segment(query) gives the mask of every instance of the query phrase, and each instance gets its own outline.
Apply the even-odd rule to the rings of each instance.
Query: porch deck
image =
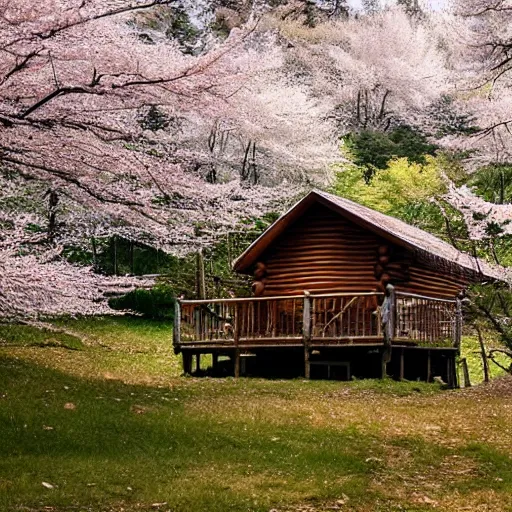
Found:
[[[461,325],[460,301],[443,299],[393,291],[387,298],[389,311],[387,320],[383,321],[383,309],[384,293],[337,293],[312,295],[307,292],[303,295],[250,298],[192,300],[177,301],[176,308],[174,338],[174,348],[177,353],[183,352],[185,372],[190,371],[192,354],[228,355],[234,359],[234,372],[237,377],[240,372],[240,355],[260,349],[304,348],[305,376],[309,376],[311,355],[314,350],[343,347],[384,347],[388,345],[420,349],[457,351],[460,345]]]

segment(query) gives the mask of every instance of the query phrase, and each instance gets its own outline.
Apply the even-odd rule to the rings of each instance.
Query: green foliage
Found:
[[[476,194],[480,196],[488,202],[499,204],[512,203],[512,163],[494,163],[480,169],[474,173],[469,182]]]
[[[114,235],[114,237],[91,240],[91,244],[88,248],[84,247],[70,246],[65,247],[63,254],[69,262],[77,264],[93,265],[98,272],[110,275],[134,275],[157,274],[171,272],[182,265],[180,259],[167,254],[162,251],[141,243],[131,241]]]
[[[338,174],[335,189],[336,193],[387,214],[398,214],[408,205],[428,202],[431,198],[436,197],[444,193],[446,189],[437,160],[433,157],[427,156],[424,164],[412,163],[406,158],[390,160],[387,168],[376,173],[370,181],[365,180],[364,171],[357,167],[348,168]]]
[[[73,264],[86,265],[91,265],[94,263],[93,252],[82,247],[72,246],[68,246],[63,249],[62,254],[69,262]]]
[[[430,106],[427,111],[432,121],[436,127],[436,131],[432,135],[438,138],[441,138],[447,135],[471,135],[476,133],[481,129],[475,125],[476,118],[468,114],[462,114],[455,109],[455,100],[451,96],[445,95]]]
[[[408,126],[400,126],[386,133],[375,131],[363,131],[345,136],[345,144],[355,164],[365,170],[365,177],[368,182],[378,170],[386,168],[390,160],[404,158],[413,163],[426,164],[426,155],[434,155],[438,146],[429,143],[424,135]]]
[[[253,225],[253,229],[255,232],[259,232],[263,233],[267,228],[279,218],[279,214],[276,212],[269,212],[258,218],[247,219],[243,222],[250,225]]]
[[[197,257],[195,252],[182,257],[176,257],[154,248],[116,236],[108,239],[92,239],[90,248],[67,246],[63,253],[69,262],[94,266],[97,271],[109,275],[136,275],[159,274],[165,282],[174,292],[175,296],[182,296],[186,298],[196,298]],[[242,219],[239,226],[235,226],[233,230],[218,239],[217,243],[203,250],[205,269],[207,297],[230,297],[233,293],[242,297],[250,294],[249,278],[232,272],[232,263],[251,243],[277,219],[279,215],[273,211],[260,217]],[[197,225],[197,231],[204,229],[203,225]]]
[[[486,253],[491,254],[491,253],[495,254],[495,258],[501,265],[508,266],[512,266],[512,235],[503,235],[499,237],[495,237],[491,238],[486,241],[489,247],[487,248]]]
[[[388,162],[386,169],[380,170],[368,181],[364,170],[356,166],[346,166],[337,175],[334,193],[389,215],[394,216],[410,224],[425,230],[451,243],[457,242],[459,249],[470,249],[467,237],[467,230],[462,214],[442,199],[447,190],[445,175],[454,181],[462,182],[466,175],[457,158],[450,154],[440,153],[436,156],[425,155],[423,164],[411,162],[406,158],[394,159]]]
[[[145,130],[149,130],[155,132],[164,129],[168,127],[170,123],[169,116],[163,112],[155,105],[151,105],[146,111],[140,114],[138,121],[141,128]]]
[[[468,179],[468,173],[463,164],[465,156],[459,152],[441,151],[436,152],[436,161],[443,174],[457,186],[461,186],[467,183]]]
[[[189,54],[196,54],[202,49],[201,36],[201,31],[192,22],[185,8],[179,3],[171,6],[163,5],[136,16],[135,23],[139,28],[152,30],[162,32],[168,38],[178,42],[183,52]],[[144,40],[151,44],[153,41],[149,35],[145,34]]]
[[[41,233],[45,231],[45,229],[41,226],[37,224],[32,223],[28,223],[25,227],[25,231],[29,232],[30,233]]]
[[[467,335],[462,337],[461,348],[461,357],[466,359],[470,376],[471,385],[483,383],[484,377],[483,363],[481,355],[481,350],[477,335]],[[495,332],[487,330],[485,333],[486,337],[485,342],[486,352],[490,349],[502,346],[496,338]],[[490,378],[502,377],[506,372],[489,360],[489,368]],[[495,357],[501,365],[506,366],[511,363],[506,356],[502,354]]]
[[[466,315],[468,321],[482,325],[488,330],[492,330],[498,334],[501,341],[508,349],[512,351],[512,290],[501,283],[496,284],[478,285],[472,286],[468,294],[469,300],[467,307]]]
[[[149,290],[141,289],[137,289],[117,298],[113,298],[109,300],[109,306],[115,310],[125,310],[134,311],[141,314],[147,318],[161,320],[166,319],[172,321],[174,320],[174,308],[175,296],[173,291],[167,284],[158,284]]]

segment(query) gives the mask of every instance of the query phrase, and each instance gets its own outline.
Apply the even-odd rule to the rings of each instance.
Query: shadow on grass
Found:
[[[442,470],[442,459],[451,451],[438,445],[408,438],[393,440],[395,448],[412,453],[409,463],[399,468],[400,478],[390,473],[386,460],[389,441],[376,434],[369,434],[351,426],[343,429],[313,426],[307,415],[278,418],[271,423],[249,412],[253,396],[261,391],[283,396],[278,383],[256,383],[254,389],[249,386],[209,386],[208,382],[174,388],[124,384],[120,381],[83,379],[11,357],[0,356],[0,510],[19,510],[26,506],[37,511],[49,506],[57,510],[90,506],[97,510],[156,510],[156,503],[167,503],[162,510],[185,511],[263,511],[282,504],[319,503],[348,495],[351,510],[369,510],[368,506],[379,501],[379,493],[371,484],[376,479],[387,477],[398,486],[404,473],[416,475],[428,465],[432,471]],[[217,399],[223,391],[244,394],[234,407],[247,408],[247,415],[223,415],[218,408],[196,410],[191,404],[202,391],[202,401]],[[477,461],[483,476],[511,462],[487,447],[479,449],[469,447],[464,455]],[[501,489],[511,488],[512,472],[502,471]],[[50,484],[52,488],[43,487],[43,482]]]
[[[0,445],[0,505],[12,510],[16,506],[110,505],[139,507],[165,501],[172,510],[267,510],[274,503],[312,498],[326,498],[350,492],[362,495],[374,468],[364,461],[370,453],[379,452],[374,439],[362,435],[356,442],[353,430],[343,432],[312,429],[307,423],[277,426],[260,421],[235,421],[206,413],[195,413],[187,410],[187,390],[128,385],[119,382],[81,379],[19,360],[2,357],[0,361],[0,428],[3,436]],[[45,488],[41,482],[52,484],[52,489]]]
[[[82,342],[78,337],[62,332],[29,325],[9,324],[0,324],[0,346],[29,346],[52,347],[60,347],[72,350],[81,350],[85,347]]]

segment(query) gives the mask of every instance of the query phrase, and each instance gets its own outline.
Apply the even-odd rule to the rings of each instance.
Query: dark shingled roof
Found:
[[[304,213],[313,203],[321,203],[353,222],[398,245],[409,249],[428,265],[437,267],[448,273],[462,274],[473,280],[482,280],[487,279],[506,280],[507,276],[505,268],[497,266],[492,266],[482,260],[471,256],[458,250],[453,246],[422,230],[397,219],[351,201],[319,190],[313,190],[274,223],[234,262],[234,270],[241,272],[247,272],[270,243],[278,237],[287,227]]]

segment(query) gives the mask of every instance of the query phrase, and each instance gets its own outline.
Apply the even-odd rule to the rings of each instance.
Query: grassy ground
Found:
[[[166,325],[125,318],[59,322],[65,334],[25,327],[0,327],[0,510],[11,511],[202,511],[383,511],[469,510],[512,511],[512,381],[503,378],[488,386],[456,391],[442,391],[433,384],[363,381],[348,383],[241,379],[181,378],[178,360],[172,353],[170,328]]]

